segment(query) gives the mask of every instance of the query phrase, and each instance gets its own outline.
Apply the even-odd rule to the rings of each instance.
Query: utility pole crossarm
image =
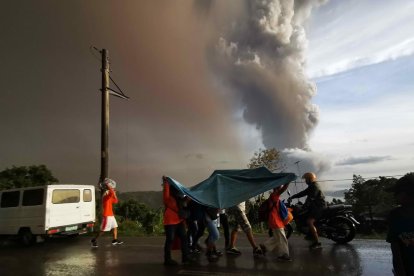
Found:
[[[110,91],[109,94],[110,94],[117,97],[128,100],[129,98],[129,97],[121,93],[110,88],[106,88]]]

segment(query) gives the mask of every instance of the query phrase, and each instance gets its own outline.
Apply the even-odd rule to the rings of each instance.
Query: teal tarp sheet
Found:
[[[229,208],[260,194],[282,185],[289,183],[296,179],[296,175],[292,173],[272,173],[267,168],[262,167],[255,169],[231,170],[216,170],[209,178],[190,188],[187,188],[172,178],[168,177],[168,182],[193,200],[203,205],[218,208]]]

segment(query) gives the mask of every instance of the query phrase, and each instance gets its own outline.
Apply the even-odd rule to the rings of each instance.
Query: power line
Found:
[[[98,50],[95,46],[91,45],[89,48],[90,52],[94,58],[100,61],[101,61],[101,59],[99,55],[98,57],[95,53],[95,52],[91,51],[93,50],[97,51],[99,53],[100,53],[99,48]]]
[[[359,176],[363,179],[365,180],[383,178],[400,177],[405,176],[403,175],[392,175],[384,176],[366,177],[362,177],[361,175],[357,175]],[[353,178],[349,179],[335,179],[319,180],[318,178],[318,182],[328,182],[345,181],[352,181],[355,179]],[[302,161],[300,160],[297,161],[292,164],[294,164],[298,167],[297,168],[299,175],[301,175],[299,164]],[[297,180],[294,182],[302,184],[306,182],[304,181],[297,181]]]
[[[365,180],[371,179],[386,178],[397,177],[401,177],[405,175],[390,175],[388,176],[384,176],[368,177],[360,177]],[[355,179],[351,178],[353,179],[336,179],[320,180],[318,178],[318,182],[326,182],[343,181],[352,181]],[[306,183],[303,181],[299,182],[297,183]]]

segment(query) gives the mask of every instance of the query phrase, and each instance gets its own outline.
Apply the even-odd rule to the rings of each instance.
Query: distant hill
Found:
[[[349,191],[347,190],[349,189],[344,189],[344,190],[328,191],[323,191],[323,193],[327,196],[335,198],[344,198],[344,193]]]
[[[128,192],[120,193],[117,197],[121,200],[125,200],[134,199],[141,203],[143,203],[149,207],[153,209],[163,208],[162,191],[140,191],[138,192]]]

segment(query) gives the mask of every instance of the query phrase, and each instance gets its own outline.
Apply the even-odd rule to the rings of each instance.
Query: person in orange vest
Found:
[[[120,245],[124,243],[122,241],[118,240],[117,235],[117,231],[118,225],[114,215],[113,208],[113,204],[118,203],[118,199],[115,191],[116,183],[113,179],[105,178],[102,185],[106,190],[103,195],[102,202],[103,209],[102,220],[100,230],[97,234],[96,237],[91,240],[92,247],[98,247],[97,239],[105,232],[108,232],[112,230],[113,236],[112,245]]]
[[[281,261],[291,261],[288,245],[288,241],[286,237],[284,229],[285,227],[285,223],[281,217],[279,209],[280,199],[280,195],[287,190],[289,184],[287,184],[273,189],[273,191],[269,197],[268,203],[270,212],[269,211],[268,225],[271,230],[272,228],[273,236],[268,239],[264,244],[259,244],[264,254],[268,251],[276,250],[277,259]]]
[[[178,200],[179,194],[178,190],[170,186],[166,177],[164,176],[162,177],[163,185],[163,200],[165,208],[163,221],[165,232],[166,238],[164,248],[164,265],[171,266],[179,264],[171,258],[171,250],[173,242],[177,235],[181,242],[182,262],[183,264],[187,264],[190,262],[189,255],[189,250],[187,240],[185,225],[185,218],[181,217],[179,208],[177,200]]]

